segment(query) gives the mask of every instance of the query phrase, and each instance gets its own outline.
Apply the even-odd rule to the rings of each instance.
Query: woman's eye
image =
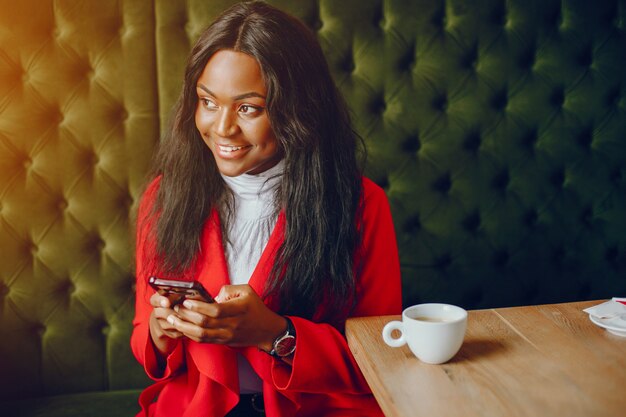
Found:
[[[200,100],[203,106],[208,109],[213,110],[213,109],[217,109],[218,106],[212,101],[210,99],[204,98],[200,98]]]
[[[245,115],[250,116],[260,113],[261,109],[262,108],[254,106],[243,104],[245,105],[240,106],[239,108],[239,112]]]

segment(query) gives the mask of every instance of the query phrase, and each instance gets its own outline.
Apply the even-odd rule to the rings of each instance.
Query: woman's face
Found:
[[[220,172],[228,176],[237,176],[245,173],[258,174],[274,166],[282,157],[276,138],[272,130],[266,108],[266,89],[259,64],[254,58],[246,54],[229,50],[220,50],[210,58],[198,80],[196,86],[198,101],[195,114],[195,123],[204,141],[212,152]]]

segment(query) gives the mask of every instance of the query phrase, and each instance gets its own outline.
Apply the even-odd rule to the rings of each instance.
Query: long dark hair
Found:
[[[220,50],[227,49],[247,53],[259,62],[267,89],[267,110],[271,125],[285,159],[285,167],[278,194],[277,206],[284,210],[286,221],[285,239],[277,254],[264,296],[275,299],[280,313],[296,315],[322,321],[341,321],[355,301],[354,255],[361,237],[358,230],[361,192],[361,173],[358,160],[363,153],[362,141],[352,129],[346,104],[334,83],[321,48],[314,35],[301,21],[267,4],[257,1],[237,4],[227,10],[199,36],[187,62],[183,90],[175,107],[171,127],[163,140],[156,157],[155,175],[161,176],[160,187],[154,204],[156,251],[162,262],[160,268],[170,275],[180,274],[192,267],[200,248],[200,235],[212,209],[217,209],[223,222],[228,220],[227,210],[229,194],[210,151],[203,141],[195,125],[194,114],[197,104],[196,83],[210,57]]]

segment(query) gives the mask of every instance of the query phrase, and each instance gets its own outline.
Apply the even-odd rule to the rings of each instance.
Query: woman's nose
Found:
[[[214,129],[215,133],[221,137],[229,137],[235,134],[238,130],[238,126],[236,120],[236,116],[232,110],[228,109],[221,109],[218,115],[218,117],[214,125]]]

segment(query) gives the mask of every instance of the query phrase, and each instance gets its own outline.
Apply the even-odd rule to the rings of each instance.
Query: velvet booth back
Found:
[[[355,128],[368,145],[367,175],[386,190],[391,204],[400,251],[405,305],[430,301],[451,302],[469,309],[602,298],[626,293],[626,1],[540,0],[285,0],[269,2],[302,18],[317,33],[336,81],[351,107]],[[201,30],[234,0],[72,0],[0,0],[0,399],[142,388],[148,382],[128,349],[133,311],[133,218],[154,146],[158,141],[180,89],[186,56]]]

